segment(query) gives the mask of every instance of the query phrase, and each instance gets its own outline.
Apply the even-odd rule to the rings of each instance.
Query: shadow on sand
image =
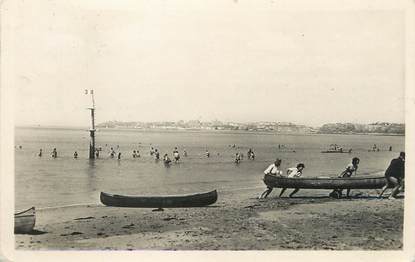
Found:
[[[377,200],[386,199],[389,197],[383,197],[379,198],[378,196],[359,195],[356,195],[348,197],[344,196],[343,196],[339,198],[335,198],[328,196],[318,196],[314,197],[308,196],[299,196],[287,197],[289,196],[278,197],[272,198],[275,199],[304,199],[308,200],[315,199],[330,199],[337,200],[356,199],[375,199]],[[396,199],[402,199],[405,197],[403,196],[397,196]]]
[[[31,232],[19,233],[14,233],[17,234],[32,235],[40,235],[48,233],[49,232],[33,229],[35,230],[29,231]]]

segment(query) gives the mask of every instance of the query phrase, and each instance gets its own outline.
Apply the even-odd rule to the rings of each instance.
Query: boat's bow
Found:
[[[18,234],[28,233],[32,231],[35,225],[36,218],[35,215],[35,207],[32,207],[28,209],[14,214],[14,224],[15,224],[14,228],[14,232]]]

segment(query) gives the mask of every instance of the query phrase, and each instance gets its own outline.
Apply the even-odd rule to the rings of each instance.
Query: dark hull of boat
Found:
[[[328,150],[330,151],[321,151],[321,153],[350,153],[352,152],[346,151],[332,151]]]
[[[14,222],[15,224],[14,229],[14,233],[19,234],[23,234],[32,232],[35,225],[35,208],[33,207],[29,209],[15,214],[14,215]]]
[[[201,207],[210,205],[216,202],[218,197],[216,190],[210,192],[194,194],[187,195],[165,196],[126,196],[110,194],[101,192],[100,199],[103,204],[108,206],[125,207],[157,208],[169,208],[192,207]]]
[[[386,185],[386,177],[372,177],[368,176],[364,177],[335,178],[309,177],[302,177],[296,178],[280,177],[269,175],[264,175],[264,182],[267,186],[275,188],[291,188],[314,189],[377,189],[381,188]]]

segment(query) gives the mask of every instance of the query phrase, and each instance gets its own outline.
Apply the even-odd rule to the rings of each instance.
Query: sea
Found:
[[[61,207],[70,205],[99,204],[99,195],[101,191],[125,195],[162,195],[183,194],[209,191],[215,189],[219,192],[234,191],[258,188],[258,196],[265,187],[262,181],[264,170],[277,158],[282,159],[282,170],[293,167],[299,162],[306,164],[302,176],[338,176],[351,161],[352,157],[360,157],[360,163],[357,175],[382,175],[390,162],[400,151],[404,151],[405,136],[308,134],[295,135],[264,132],[253,132],[169,130],[101,129],[96,132],[96,145],[102,149],[99,159],[89,160],[89,130],[79,128],[60,128],[16,127],[15,135],[15,208],[19,210],[33,206],[40,208]],[[172,152],[176,146],[181,154],[180,163],[173,163],[168,167],[150,155],[150,147],[158,148],[162,156],[167,152],[172,160]],[[331,144],[336,144],[346,149],[352,149],[352,153],[335,154],[325,154],[320,152],[328,149]],[[117,153],[121,151],[121,160],[109,158],[111,146]],[[234,160],[237,152],[243,153],[244,159],[237,165]],[[251,148],[255,152],[255,160],[247,160],[247,151]],[[59,156],[53,159],[50,154],[55,147]],[[141,158],[132,157],[133,150],[139,150]],[[380,152],[368,152],[375,143]],[[40,149],[44,150],[42,157],[37,156]],[[73,158],[74,151],[78,151],[78,159]],[[206,157],[206,150],[210,152],[210,158]],[[182,156],[185,149],[188,156]]]

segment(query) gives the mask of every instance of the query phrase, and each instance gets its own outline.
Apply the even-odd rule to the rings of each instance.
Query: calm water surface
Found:
[[[285,135],[265,133],[251,133],[171,131],[103,130],[97,131],[97,145],[103,148],[99,159],[92,161],[88,160],[89,134],[87,130],[72,129],[16,128],[15,139],[16,146],[21,145],[22,149],[15,149],[15,197],[17,210],[31,206],[40,208],[85,203],[99,203],[99,191],[133,195],[177,194],[212,190],[227,191],[258,187],[258,195],[261,191],[263,171],[276,157],[283,159],[282,166],[284,170],[301,162],[305,163],[304,176],[335,176],[349,163],[352,157],[357,156],[362,160],[359,169],[360,176],[384,171],[391,159],[397,156],[398,152],[404,150],[404,136],[332,135]],[[167,169],[162,162],[157,162],[149,155],[150,145],[158,148],[162,154],[169,153],[171,159],[173,149],[177,146],[181,154],[185,148],[189,157],[181,157],[181,163],[173,164]],[[319,152],[334,143],[353,150],[353,154],[323,154]],[[122,160],[108,158],[110,147],[122,153]],[[245,159],[237,166],[234,162],[234,155],[239,151],[245,155]],[[256,159],[252,161],[246,159],[246,153],[251,147],[256,155]],[[58,148],[58,158],[54,159],[49,156],[54,147]],[[381,152],[367,152],[374,144],[381,148]],[[139,150],[142,158],[132,158],[132,150]],[[212,156],[207,159],[204,154],[207,148]],[[283,144],[288,149],[278,150],[278,144]],[[40,147],[44,152],[43,157],[37,157]],[[73,159],[74,150],[78,152],[79,159]],[[394,148],[392,152],[387,151],[390,145]],[[234,143],[238,148],[231,148]]]

